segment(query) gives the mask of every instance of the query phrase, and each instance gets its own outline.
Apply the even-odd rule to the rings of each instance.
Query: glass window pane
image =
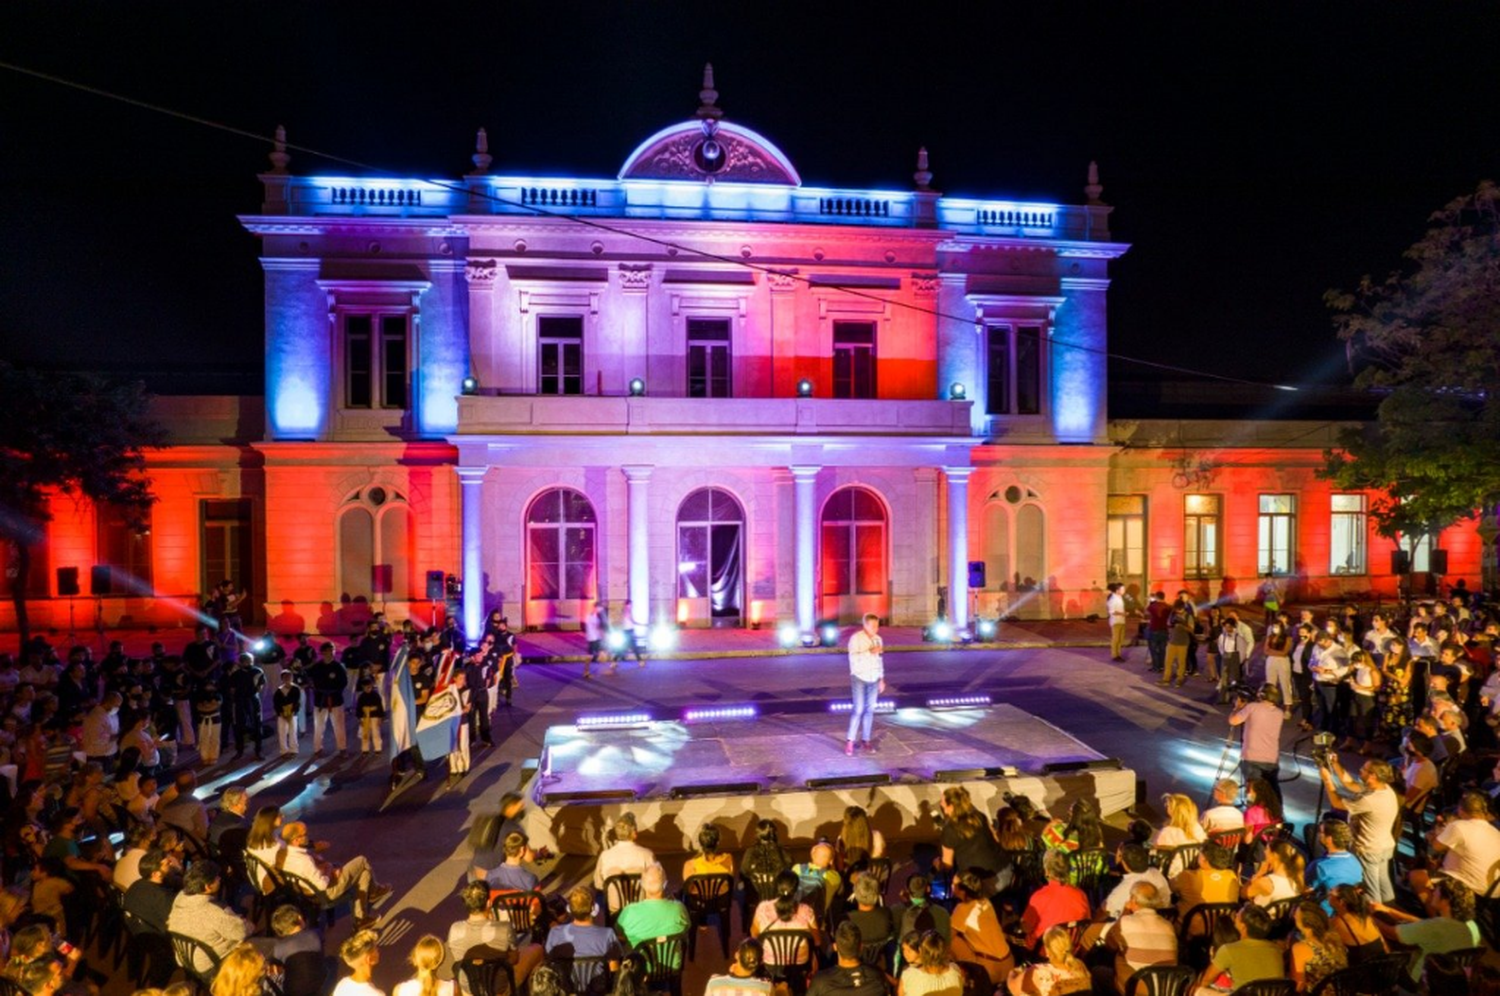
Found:
[[[879,594],[884,590],[885,581],[883,568],[884,562],[884,525],[860,525],[855,527],[855,573],[856,591],[861,594]]]
[[[537,523],[559,522],[562,518],[562,501],[563,489],[555,489],[544,492],[533,501],[528,514],[528,522]]]
[[[678,569],[679,583],[679,597],[694,598],[708,597],[708,528],[704,526],[681,526],[678,531],[679,559]]]
[[[825,506],[823,516],[825,520],[848,520],[852,517],[853,489],[842,489],[831,496]]]
[[[1331,507],[1334,512],[1364,512],[1365,495],[1355,494],[1333,494],[1331,498]]]
[[[1110,495],[1107,499],[1107,515],[1118,515],[1145,514],[1145,495]]]
[[[1021,414],[1037,414],[1040,409],[1041,383],[1041,350],[1040,329],[1035,327],[1022,327],[1016,331],[1016,413]]]
[[[742,521],[743,515],[738,503],[730,493],[722,489],[711,489],[711,507],[713,522],[737,522]]]
[[[560,537],[558,529],[554,527],[536,527],[529,530],[529,557],[532,562],[557,563],[560,559]]]
[[[592,523],[596,521],[594,511],[590,502],[581,492],[570,488],[561,490],[563,514],[566,521],[572,523]]]
[[[853,364],[852,350],[847,348],[835,348],[833,355],[833,397],[841,399],[847,399],[853,397],[852,368]]]
[[[852,495],[853,505],[853,517],[859,521],[884,521],[884,511],[878,499],[869,491],[863,488],[850,489]]]
[[[987,414],[1010,414],[1010,329],[1006,326],[992,326],[987,328]]]
[[[850,529],[848,525],[828,524],[822,528],[822,590],[825,595],[841,595],[851,592],[850,560],[850,544],[851,540]]]
[[[709,521],[711,514],[711,489],[703,488],[693,492],[686,497],[680,507],[678,517],[679,521],[688,522],[704,522]]]
[[[345,320],[346,336],[345,340],[346,390],[346,406],[356,408],[371,407],[373,394],[372,318],[368,315],[348,315]]]

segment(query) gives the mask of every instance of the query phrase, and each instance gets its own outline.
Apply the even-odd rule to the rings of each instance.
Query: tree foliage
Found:
[[[1355,383],[1382,396],[1374,424],[1344,432],[1338,449],[1327,452],[1325,474],[1341,487],[1376,490],[1379,494],[1372,510],[1381,534],[1413,536],[1443,528],[1500,502],[1500,188],[1486,181],[1471,194],[1459,197],[1431,216],[1428,232],[1404,254],[1406,265],[1379,281],[1366,276],[1353,291],[1330,291],[1325,295],[1336,329],[1358,371]]]
[[[16,554],[7,571],[23,644],[30,634],[25,608],[25,589],[33,548],[42,538],[52,496],[63,495],[116,506],[141,520],[155,499],[145,473],[145,449],[163,445],[165,432],[149,413],[149,398],[140,384],[113,384],[93,375],[44,373],[0,363],[0,398],[4,399],[6,415],[0,422],[0,535],[13,545]]]

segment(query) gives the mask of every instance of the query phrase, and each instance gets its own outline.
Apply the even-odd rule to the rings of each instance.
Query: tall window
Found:
[[[875,323],[840,321],[833,324],[833,397],[846,399],[867,399],[876,397],[876,364]]]
[[[345,406],[351,408],[406,409],[409,397],[409,364],[408,319],[406,314],[375,314],[345,314]]]
[[[884,508],[874,494],[865,488],[853,487],[835,492],[824,507],[822,518],[822,591],[824,595],[877,595],[885,593],[885,536],[886,524]]]
[[[1190,494],[1184,497],[1184,578],[1208,578],[1221,576],[1222,518],[1221,513],[1222,497],[1218,495]]]
[[[539,361],[538,392],[545,395],[580,395],[584,393],[583,341],[583,319],[579,316],[543,316],[538,319],[538,357]]]
[[[1331,499],[1330,542],[1330,574],[1364,575],[1368,573],[1366,554],[1366,497],[1361,494],[1333,494]]]
[[[251,548],[251,511],[249,498],[248,499],[204,500],[201,505],[201,590],[207,591],[225,579],[233,580],[237,590],[255,591],[254,579],[249,575],[252,567]],[[251,609],[252,605],[242,604],[242,609]]]
[[[353,492],[346,500],[338,516],[340,593],[356,600],[384,599],[405,600],[417,594],[419,586],[413,576],[414,559],[410,507],[404,494],[379,484]]]
[[[1296,496],[1291,494],[1264,494],[1259,496],[1257,574],[1287,574],[1292,570],[1295,533]]]
[[[152,593],[152,566],[150,532],[150,510],[129,513],[118,507],[110,505],[97,506],[96,523],[96,564],[111,567],[112,587],[116,593],[147,595]]]
[[[991,415],[1036,414],[1040,412],[1041,386],[1041,329],[1036,326],[1018,326],[999,325],[986,328],[987,378],[986,412]]]
[[[1146,526],[1146,495],[1109,495],[1107,499],[1107,522],[1106,526],[1107,554],[1106,576],[1109,583],[1133,581],[1140,583],[1145,580]]]
[[[731,396],[730,353],[730,322],[726,319],[689,319],[687,323],[687,396],[697,398],[726,398]]]
[[[595,597],[595,540],[596,518],[591,503],[581,492],[570,488],[554,488],[543,493],[534,500],[527,514],[528,598],[534,600],[591,599]]]
[[[710,614],[717,619],[741,616],[741,595],[744,575],[742,541],[744,514],[739,504],[729,491],[713,487],[696,490],[685,498],[678,511],[678,597],[686,599],[709,599]]]

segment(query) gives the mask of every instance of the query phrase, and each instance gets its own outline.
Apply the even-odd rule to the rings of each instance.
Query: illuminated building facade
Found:
[[[164,400],[179,442],[151,459],[161,500],[148,535],[109,528],[104,515],[59,509],[35,583],[36,614],[64,625],[55,567],[97,563],[146,579],[152,592],[110,596],[98,605],[105,622],[179,622],[175,605],[224,575],[249,580],[254,603],[281,629],[339,629],[366,604],[429,620],[429,571],[461,575],[469,631],[494,607],[527,626],[575,626],[596,600],[632,605],[637,622],[798,627],[873,611],[898,624],[927,623],[943,608],[960,629],[979,615],[1078,616],[1100,611],[1106,581],[1202,592],[1253,594],[1256,574],[1295,572],[1308,595],[1393,589],[1388,543],[1373,534],[1363,495],[1336,495],[1313,475],[1329,437],[1293,423],[1109,422],[1106,303],[1110,262],[1121,255],[1093,169],[1080,206],[950,197],[933,190],[924,151],[909,191],[808,187],[773,142],[722,117],[709,81],[696,117],[650,136],[611,180],[498,174],[481,138],[471,173],[453,182],[293,175],[285,149],[273,151],[261,210],[240,220],[260,241],[265,283],[266,397]],[[1448,577],[1479,577],[1479,542],[1470,526],[1418,552],[1446,548]]]

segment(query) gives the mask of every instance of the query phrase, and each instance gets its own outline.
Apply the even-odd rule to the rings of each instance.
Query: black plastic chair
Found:
[[[1072,869],[1070,877],[1072,883],[1087,894],[1096,907],[1102,900],[1103,887],[1109,875],[1109,853],[1104,847],[1079,850],[1070,854],[1070,861]]]
[[[1424,961],[1422,980],[1423,990],[1430,996],[1465,996],[1470,990],[1469,979],[1472,968],[1487,950],[1478,946],[1441,953],[1429,954]]]
[[[1272,922],[1270,940],[1281,940],[1290,935],[1295,928],[1293,920],[1295,909],[1308,896],[1297,896],[1273,901],[1263,908]]]
[[[612,984],[612,978],[609,968],[610,957],[604,956],[559,956],[555,951],[548,959],[566,977],[570,978],[572,984],[568,992],[575,994],[595,996],[602,996],[610,991]]]
[[[1491,884],[1485,894],[1475,896],[1475,920],[1480,930],[1482,939],[1489,947],[1500,950],[1500,861],[1490,871]]]
[[[696,957],[696,938],[698,929],[709,926],[711,920],[716,918],[724,958],[729,958],[730,919],[733,902],[734,880],[732,875],[725,873],[689,876],[683,884],[682,900],[688,912],[691,925],[688,935],[688,956],[690,960]]]
[[[206,989],[210,988],[222,960],[208,945],[198,939],[177,933],[169,932],[167,936],[172,946],[177,964],[182,967],[189,979]],[[207,968],[199,967],[206,964]]]
[[[1398,993],[1401,980],[1407,978],[1407,967],[1410,956],[1404,952],[1378,956],[1333,973],[1322,980],[1312,990],[1310,996],[1394,996]]]
[[[1203,847],[1203,842],[1185,844],[1171,848],[1155,848],[1150,852],[1151,863],[1160,870],[1169,881],[1182,871],[1196,867]]]
[[[127,910],[123,912],[123,923],[130,940],[126,946],[126,970],[138,989],[147,987],[160,988],[166,984],[177,967],[174,947],[167,935],[158,931]]]
[[[269,917],[276,907],[284,903],[295,903],[296,897],[280,872],[246,850],[242,854],[248,886],[250,890],[250,919],[263,928],[269,927]],[[269,888],[264,884],[269,882]]]
[[[338,909],[347,902],[352,901],[349,896],[332,897],[314,882],[301,876],[283,869],[278,873],[285,884],[290,898],[307,913],[309,923],[317,923],[320,918],[324,918],[328,927],[332,927],[336,919]]]
[[[1042,861],[1043,850],[1038,846],[1023,850],[1014,850],[1002,849],[1000,853],[1013,869],[1011,884],[1006,891],[1018,895],[1028,897],[1044,884]]]
[[[808,981],[815,967],[815,939],[810,931],[799,929],[777,929],[764,931],[760,936],[763,954],[763,966],[773,980],[786,982],[793,994],[800,994],[805,992]]]
[[[1207,968],[1210,942],[1216,925],[1221,919],[1233,917],[1239,908],[1239,903],[1218,903],[1214,904],[1199,904],[1191,908],[1184,917],[1179,927],[1179,961],[1200,972]]]
[[[651,987],[664,986],[672,996],[682,996],[682,976],[686,960],[687,932],[640,941],[633,950],[642,955],[645,963],[647,985]]]
[[[1127,981],[1124,990],[1125,996],[1184,996],[1191,991],[1198,975],[1189,968],[1178,965],[1171,966],[1152,966],[1136,970]]]
[[[611,924],[619,910],[641,898],[642,892],[639,873],[612,875],[604,881],[605,905],[605,916]]]
[[[542,893],[534,890],[527,891],[506,892],[495,895],[490,901],[489,911],[492,918],[500,920],[502,911],[508,920],[516,937],[516,944],[526,943],[534,938],[538,919],[545,906],[545,898]]]
[[[501,960],[465,959],[454,962],[454,974],[470,996],[510,996],[516,992],[516,985],[512,968],[508,961]]]
[[[1232,990],[1232,996],[1293,996],[1296,992],[1296,983],[1289,979],[1266,979],[1249,982]]]
[[[870,860],[864,874],[873,877],[878,884],[881,898],[883,903],[887,894],[890,879],[892,875],[894,866],[892,860],[886,856]]]

